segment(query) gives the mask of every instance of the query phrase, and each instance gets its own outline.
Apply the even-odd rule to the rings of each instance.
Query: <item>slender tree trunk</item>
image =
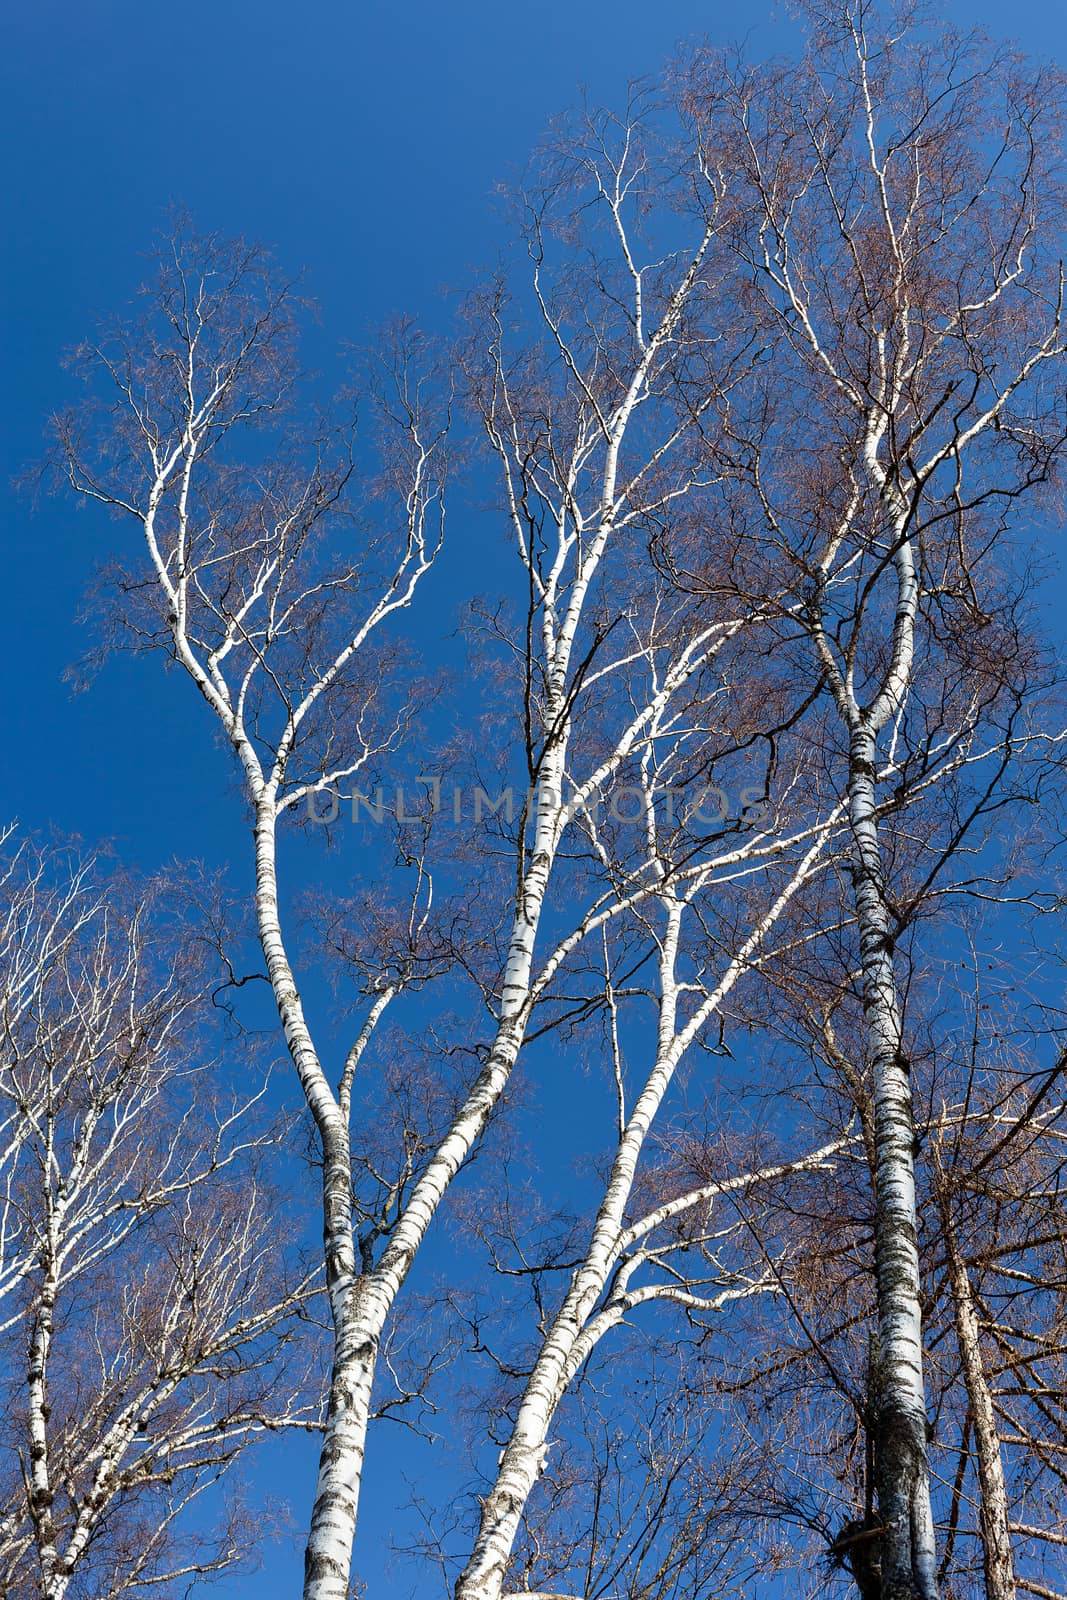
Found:
[[[374,1270],[362,1277],[356,1273],[351,1207],[351,1166],[348,1128],[318,1065],[281,940],[274,875],[274,824],[265,820],[257,836],[257,876],[261,939],[287,1040],[318,1125],[323,1148],[324,1237],[328,1285],[334,1324],[334,1355],[317,1486],[305,1556],[304,1600],[347,1600],[373,1382],[385,1322],[443,1194],[483,1130],[515,1064],[524,1034],[536,937],[556,844],[565,738],[558,738],[545,760],[537,801],[533,846],[517,904],[503,981],[500,1019],[489,1057],[452,1125],[418,1182]]]
[[[826,843],[824,834],[812,845],[774,901],[738,949],[717,985],[679,1031],[679,985],[677,963],[685,901],[669,889],[663,895],[666,917],[658,958],[660,992],[656,1053],[652,1067],[622,1131],[602,1201],[597,1210],[586,1255],[572,1277],[566,1295],[538,1352],[491,1490],[483,1501],[478,1534],[471,1556],[455,1587],[456,1600],[498,1600],[527,1503],[544,1465],[551,1422],[569,1386],[599,1338],[620,1321],[629,1307],[625,1295],[608,1288],[620,1263],[620,1242],[624,1236],[626,1215],[645,1142],[686,1049],[746,971],[753,954],[808,875]]]
[[[864,1010],[873,1075],[873,1106],[875,1137],[876,1265],[878,1312],[877,1394],[875,1408],[877,1486],[882,1526],[881,1563],[883,1600],[938,1600],[935,1547],[929,1485],[915,1192],[912,1102],[909,1065],[902,1050],[902,1033],[877,822],[875,779],[875,735],[862,726],[851,737],[849,783],[850,817],[854,841],[853,884],[860,943]]]
[[[939,1203],[959,1350],[973,1427],[980,1488],[980,1515],[986,1600],[1016,1600],[1016,1586],[1010,1532],[1007,1490],[992,1398],[983,1363],[979,1335],[979,1324],[967,1267],[959,1248],[948,1185],[939,1181]]]
[[[40,1593],[43,1600],[60,1600],[67,1583],[59,1575],[59,1557],[53,1514],[53,1491],[49,1458],[48,1431],[49,1404],[48,1387],[48,1366],[54,1330],[54,1316],[58,1282],[55,1270],[55,1237],[49,1237],[49,1256],[44,1281],[41,1286],[29,1344],[27,1377],[28,1401],[29,1462],[26,1474],[28,1499],[40,1571]]]
[[[276,876],[276,812],[273,793],[268,785],[259,798],[255,836],[256,862],[256,906],[260,941],[286,1042],[318,1131],[322,1158],[324,1260],[334,1336],[329,1392],[314,1504],[305,1554],[305,1600],[347,1600],[352,1543],[354,1538],[367,1424],[381,1322],[368,1329],[359,1316],[351,1201],[351,1164],[348,1126],[320,1064],[307,1024],[282,934]]]
[[[374,1377],[381,1334],[390,1304],[363,1279],[357,1279],[349,1291],[335,1335],[328,1404],[313,1508],[305,1552],[304,1594],[307,1600],[348,1600],[351,1581],[350,1573]]]
[[[660,949],[661,996],[656,1064],[623,1134],[584,1262],[574,1274],[564,1300],[543,1343],[527,1385],[491,1491],[483,1502],[478,1536],[469,1562],[456,1585],[456,1600],[498,1600],[526,1504],[544,1465],[549,1427],[560,1402],[591,1346],[586,1327],[614,1264],[615,1253],[643,1142],[673,1073],[678,1054],[676,1037],[677,991],[675,972],[683,904],[673,895],[667,900],[667,921]]]

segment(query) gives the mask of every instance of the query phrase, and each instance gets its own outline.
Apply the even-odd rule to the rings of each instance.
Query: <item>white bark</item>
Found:
[[[747,970],[756,962],[759,946],[816,867],[831,829],[823,829],[737,952],[722,977],[681,1026],[677,1009],[682,992],[676,968],[686,899],[667,887],[660,893],[664,925],[658,937],[658,1040],[655,1058],[642,1089],[624,1123],[583,1262],[573,1273],[567,1292],[542,1341],[493,1484],[482,1505],[479,1530],[472,1554],[456,1585],[456,1600],[499,1600],[513,1547],[529,1497],[543,1468],[551,1422],[567,1390],[596,1343],[634,1307],[653,1299],[667,1300],[708,1313],[722,1310],[733,1300],[774,1286],[761,1275],[709,1285],[688,1283],[669,1273],[662,1281],[636,1286],[631,1281],[642,1266],[658,1264],[658,1251],[647,1242],[651,1232],[685,1209],[709,1203],[719,1194],[824,1163],[841,1142],[789,1164],[706,1187],[660,1207],[628,1228],[625,1219],[644,1145],[683,1055]],[[689,891],[695,897],[703,886],[702,880]]]
[[[344,490],[351,462],[332,471],[319,460],[306,483],[266,499],[262,526],[237,533],[197,497],[199,475],[211,472],[212,448],[247,413],[230,411],[238,382],[252,388],[248,415],[273,409],[276,395],[255,393],[258,354],[281,300],[252,322],[239,296],[234,319],[196,280],[197,262],[175,253],[177,323],[168,315],[167,339],[176,333],[185,362],[177,392],[151,414],[159,373],[149,356],[144,396],[131,375],[140,357],[105,362],[144,465],[144,488],[113,483],[107,458],[91,471],[71,452],[69,473],[75,489],[137,518],[161,599],[170,649],[213,712],[238,760],[254,815],[255,901],[259,937],[286,1044],[319,1138],[323,1158],[322,1221],[334,1349],[325,1433],[307,1551],[305,1600],[338,1600],[347,1590],[375,1362],[388,1315],[445,1192],[478,1139],[514,1068],[531,1008],[552,972],[535,973],[535,947],[547,889],[561,838],[570,821],[563,788],[584,789],[567,770],[570,732],[583,686],[586,614],[605,554],[619,530],[648,510],[641,490],[700,418],[683,407],[628,471],[622,466],[624,441],[683,318],[714,235],[715,219],[701,218],[697,244],[648,328],[640,305],[637,348],[608,400],[594,360],[586,377],[535,272],[535,296],[581,400],[582,421],[568,448],[549,523],[556,537],[546,569],[537,550],[518,539],[531,599],[530,667],[540,700],[529,703],[528,758],[536,775],[533,815],[519,845],[517,884],[494,1038],[484,1064],[460,1109],[388,1221],[379,1259],[358,1273],[351,1185],[351,1056],[334,1082],[308,1027],[286,942],[278,883],[278,820],[289,808],[354,776],[376,751],[360,728],[329,729],[324,755],[303,756],[333,692],[386,623],[407,607],[441,545],[427,534],[428,519],[440,502],[440,432],[428,432],[404,363],[391,404],[402,444],[404,527],[391,576],[362,603],[363,612],[328,650],[286,655],[289,638],[326,606],[347,606],[356,569],[332,578],[303,572],[304,539]],[[707,628],[682,641],[647,707],[625,705],[622,726],[606,743],[610,753],[583,783],[586,795],[603,785],[647,735],[652,715],[730,633]],[[512,452],[514,419],[501,370],[496,409],[486,427],[510,474],[528,469],[524,451]],[[533,471],[551,500],[555,443]],[[356,1050],[360,1054],[386,1000],[384,979]],[[218,340],[225,354],[212,364],[204,354]],[[665,503],[681,488],[668,484]]]
[[[1012,1548],[1010,1516],[1006,1481],[992,1395],[982,1354],[978,1318],[967,1265],[960,1250],[952,1210],[952,1197],[941,1176],[939,1199],[944,1242],[958,1346],[974,1435],[980,1493],[980,1520],[986,1600],[1016,1600],[1017,1591]]]
[[[147,631],[188,673],[237,757],[254,817],[255,901],[259,937],[286,1045],[321,1146],[323,1250],[334,1337],[329,1403],[307,1550],[305,1600],[346,1597],[376,1362],[391,1309],[446,1192],[480,1137],[515,1068],[531,1014],[578,946],[632,909],[661,905],[659,1050],[629,1113],[617,1059],[620,1141],[586,1254],[539,1354],[459,1593],[463,1600],[496,1600],[557,1405],[595,1340],[638,1303],[658,1296],[713,1310],[731,1295],[632,1280],[655,1256],[647,1238],[683,1201],[625,1226],[640,1155],[684,1049],[757,955],[757,947],[826,844],[830,826],[746,840],[733,857],[663,873],[654,837],[637,868],[602,858],[607,886],[538,959],[546,897],[573,805],[594,799],[629,758],[652,758],[672,696],[745,626],[765,614],[807,619],[849,739],[847,790],[865,1015],[873,1080],[879,1341],[879,1450],[886,1599],[937,1597],[926,1450],[911,1101],[881,848],[876,762],[881,733],[902,718],[912,674],[919,587],[913,514],[936,477],[994,427],[1025,443],[1028,430],[1007,413],[1040,365],[1062,351],[1058,303],[1043,339],[1009,331],[1022,352],[1008,374],[982,348],[983,318],[1022,281],[1034,231],[1027,182],[1005,212],[1010,248],[996,252],[990,287],[968,303],[913,305],[914,240],[951,233],[942,195],[926,218],[925,113],[900,145],[883,154],[861,19],[846,5],[842,18],[856,45],[855,143],[795,102],[798,137],[765,182],[769,138],[740,119],[757,184],[728,219],[732,239],[754,200],[759,240],[752,256],[782,314],[781,336],[842,402],[826,433],[845,449],[849,505],[817,571],[803,553],[805,599],[768,595],[727,625],[694,628],[665,647],[657,616],[634,623],[626,568],[597,596],[605,559],[624,532],[640,538],[746,446],[724,419],[720,454],[712,418],[752,415],[742,385],[755,370],[747,284],[738,298],[745,333],[716,377],[709,352],[729,349],[728,319],[700,321],[718,286],[710,268],[726,181],[699,138],[686,201],[701,215],[688,253],[641,264],[624,215],[631,191],[643,206],[652,194],[650,171],[626,126],[616,160],[597,124],[577,163],[618,247],[617,271],[590,274],[603,301],[591,312],[582,275],[546,286],[549,200],[536,196],[530,233],[535,295],[552,358],[515,402],[523,377],[492,339],[483,423],[500,462],[529,605],[524,651],[527,760],[536,777],[533,814],[518,844],[514,898],[492,1040],[480,1072],[422,1167],[399,1185],[377,1260],[358,1255],[352,1183],[352,1083],[369,1038],[403,984],[379,976],[359,1037],[338,1073],[323,1057],[302,1008],[279,891],[278,820],[302,800],[337,790],[398,737],[404,717],[378,737],[318,722],[378,631],[407,608],[441,545],[426,530],[441,491],[436,464],[441,434],[428,435],[405,378],[397,395],[406,473],[394,565],[365,596],[356,566],[330,578],[301,565],[305,538],[346,485],[352,462],[264,498],[262,524],[197,501],[198,479],[235,423],[273,409],[281,392],[258,396],[256,359],[279,300],[249,318],[245,279],[224,360],[204,360],[212,293],[190,279],[176,252],[180,290],[167,307],[166,363],[150,344],[142,362],[103,359],[128,415],[118,451],[102,451],[98,476],[70,460],[74,488],[136,518],[162,606]],[[754,875],[800,846],[808,855],[691,1019],[680,1027],[675,962],[682,914],[717,871]],[[30,1476],[43,1566],[55,1567],[49,1511],[47,1367],[53,1328],[46,1274],[27,1375],[33,1445]],[[897,585],[887,665],[868,707],[857,702],[864,606],[889,572]],[[942,382],[952,344],[974,341],[975,391],[956,413],[924,383],[923,360]],[[594,771],[571,771],[585,695],[619,672],[617,702],[590,734]],[[820,326],[819,285],[851,283],[856,299],[842,338]],[[843,649],[835,604],[860,573],[853,645]],[[604,665],[599,632],[626,618],[628,655]],[[4,1210],[0,1293],[19,1252]],[[107,479],[133,438],[132,486]],[[822,195],[829,208],[805,237],[808,193]],[[756,491],[777,542],[783,530],[758,473]],[[289,645],[307,626],[313,634],[295,667]],[[161,368],[178,376],[154,413]],[[835,189],[840,150],[847,149],[844,199]],[[844,266],[824,271],[841,234]],[[848,547],[873,505],[872,530]],[[916,170],[898,179],[901,148]],[[915,283],[940,276],[919,261]],[[713,1185],[683,1203],[710,1201]]]
[[[851,818],[855,843],[853,880],[863,977],[863,1000],[873,1081],[873,1116],[875,1140],[876,1264],[878,1310],[876,1467],[883,1534],[880,1546],[884,1600],[936,1600],[938,1589],[929,1484],[914,1164],[914,1136],[910,1071],[904,1054],[892,950],[892,930],[886,904],[875,808],[874,739],[865,728],[853,736],[850,763]]]
[[[231,1540],[177,1525],[183,1509],[265,1428],[316,1425],[294,1371],[293,1390],[270,1392],[281,1370],[277,1358],[313,1286],[286,1278],[282,1253],[267,1241],[268,1216],[255,1168],[270,1136],[248,1121],[259,1096],[245,1103],[189,1094],[198,1074],[192,1025],[206,1001],[202,978],[184,952],[153,949],[152,895],[131,909],[121,898],[112,906],[92,867],[26,845],[0,877],[0,1100],[4,1104],[2,1161],[9,1203],[4,1218],[5,1373],[25,1397],[13,1412],[7,1464],[24,1463],[18,1483],[0,1482],[0,1584],[56,1600],[84,1582],[89,1561],[102,1600],[127,1592],[142,1573],[158,1583],[222,1568],[236,1557]],[[143,1489],[161,1506],[160,1524],[129,1549],[122,1533]],[[104,1527],[116,1536],[100,1550]]]

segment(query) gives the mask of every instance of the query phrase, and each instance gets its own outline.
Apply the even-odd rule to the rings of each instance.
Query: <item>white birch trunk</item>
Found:
[[[317,1488],[305,1558],[304,1600],[347,1600],[359,1495],[376,1362],[386,1319],[445,1191],[479,1137],[508,1080],[521,1046],[530,994],[535,940],[557,841],[565,741],[559,740],[547,755],[537,794],[533,847],[518,902],[505,969],[499,1025],[489,1056],[460,1112],[417,1183],[375,1270],[362,1278],[355,1275],[350,1200],[350,1167],[347,1128],[336,1144],[334,1163],[324,1162],[324,1201],[331,1304],[334,1308],[335,1351]],[[283,955],[276,958],[278,1005],[295,1063],[306,1033],[291,975]],[[268,863],[259,881],[270,924],[272,874]],[[280,949],[280,936],[270,941],[271,949]]]
[[[349,1600],[350,1573],[374,1377],[383,1324],[390,1305],[380,1296],[368,1295],[364,1281],[357,1279],[346,1295],[335,1330],[327,1412],[314,1501],[305,1552],[304,1596],[320,1600]]]
[[[978,1318],[968,1271],[959,1247],[951,1211],[951,1198],[943,1186],[940,1198],[943,1231],[959,1351],[972,1420],[980,1490],[980,1519],[986,1600],[1016,1600],[1016,1584],[1010,1530],[1008,1496],[993,1401],[982,1358]]]
[[[862,967],[863,1003],[873,1077],[873,1112],[875,1139],[876,1265],[878,1312],[878,1347],[876,1385],[876,1474],[881,1525],[882,1600],[937,1600],[936,1562],[929,1486],[914,1166],[914,1138],[909,1067],[902,1050],[901,1022],[894,970],[892,936],[886,904],[876,809],[875,736],[866,725],[852,731],[850,755],[850,817],[854,839],[853,883]]]
[[[569,730],[583,675],[572,672],[572,656],[598,566],[637,485],[671,451],[687,429],[671,422],[661,443],[619,493],[620,454],[630,418],[646,396],[651,375],[676,332],[712,241],[715,224],[701,217],[701,239],[651,335],[645,338],[637,279],[639,352],[628,381],[605,416],[573,362],[571,375],[591,407],[588,428],[575,443],[555,519],[558,543],[551,567],[542,578],[534,551],[524,551],[541,620],[539,652],[545,703],[527,755],[539,758],[533,826],[525,836],[496,1033],[488,1059],[392,1224],[377,1264],[362,1277],[357,1273],[352,1194],[349,1066],[336,1086],[324,1070],[306,1021],[285,944],[277,887],[276,822],[287,807],[354,776],[369,753],[357,739],[337,765],[287,789],[286,768],[313,711],[382,621],[406,607],[437,552],[426,540],[425,522],[442,489],[431,469],[442,435],[427,440],[403,390],[400,431],[413,455],[404,544],[393,578],[338,654],[316,674],[299,672],[296,686],[273,681],[286,706],[286,723],[271,747],[267,720],[259,721],[273,647],[325,601],[333,579],[302,594],[289,532],[314,507],[313,521],[342,494],[349,468],[315,470],[307,489],[249,548],[240,547],[238,591],[220,596],[214,581],[215,549],[196,534],[196,484],[217,432],[231,424],[218,407],[251,349],[240,318],[230,367],[200,376],[197,336],[186,337],[176,405],[181,431],[168,420],[157,445],[149,432],[150,489],[146,505],[109,493],[71,463],[72,481],[80,491],[132,512],[142,524],[150,561],[167,613],[176,655],[213,711],[241,763],[255,815],[256,908],[259,937],[285,1040],[317,1129],[322,1155],[323,1241],[335,1347],[324,1436],[306,1560],[305,1600],[339,1600],[346,1596],[376,1357],[388,1313],[446,1190],[476,1143],[513,1070],[536,989],[532,963],[545,893],[566,818],[562,797]],[[597,511],[587,521],[579,505],[579,480],[592,473]],[[185,259],[178,256],[173,267],[183,293],[187,286]],[[546,303],[540,301],[548,325],[561,337]],[[638,737],[640,717],[626,738]],[[603,448],[602,468],[591,466]],[[137,403],[123,390],[139,420]]]
[[[617,1281],[605,1305],[601,1298],[620,1263],[628,1238],[625,1219],[644,1143],[681,1060],[693,1040],[745,972],[757,948],[809,874],[825,845],[825,833],[812,845],[781,892],[736,953],[718,984],[679,1030],[678,1021],[679,986],[676,969],[685,900],[670,891],[661,898],[667,916],[658,954],[660,997],[655,1060],[622,1133],[582,1266],[575,1271],[563,1302],[540,1349],[491,1490],[483,1502],[478,1535],[469,1561],[455,1588],[456,1600],[500,1600],[507,1568],[529,1497],[543,1469],[552,1419],[569,1386],[599,1338],[622,1319],[633,1302],[656,1293],[646,1289],[628,1297],[623,1284]],[[681,1286],[676,1286],[683,1303],[687,1299]],[[692,1295],[689,1304],[702,1303]]]
[[[29,1454],[27,1477],[27,1497],[35,1538],[42,1600],[61,1600],[67,1585],[60,1571],[60,1560],[52,1509],[54,1496],[49,1459],[48,1426],[49,1409],[48,1386],[48,1365],[54,1331],[54,1316],[59,1283],[55,1218],[50,1218],[44,1277],[39,1289],[29,1345],[27,1370]]]
[[[483,1503],[479,1532],[471,1559],[456,1586],[456,1600],[497,1600],[526,1503],[542,1469],[550,1423],[566,1389],[587,1353],[586,1324],[607,1282],[644,1137],[673,1072],[677,987],[674,976],[682,911],[681,900],[670,897],[660,957],[662,991],[656,1066],[622,1137],[584,1263],[573,1275],[566,1297],[541,1348],[527,1386],[491,1492]]]
[[[334,1332],[334,1346],[325,1423],[314,1503],[305,1554],[304,1595],[315,1600],[348,1600],[350,1568],[371,1392],[381,1321],[370,1331],[360,1323],[352,1221],[349,1129],[320,1064],[306,1021],[281,931],[276,872],[276,804],[269,784],[259,796],[255,831],[256,903],[259,937],[286,1042],[319,1133],[322,1155],[323,1244],[327,1287]]]

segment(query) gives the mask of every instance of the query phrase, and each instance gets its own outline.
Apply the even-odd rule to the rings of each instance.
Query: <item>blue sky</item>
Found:
[[[223,864],[241,851],[239,810],[206,721],[185,683],[114,660],[88,694],[73,697],[62,673],[90,643],[75,619],[96,561],[107,553],[108,525],[58,499],[35,511],[8,483],[40,453],[47,413],[71,392],[59,359],[101,313],[120,306],[138,285],[145,252],[171,201],[187,206],[201,227],[256,237],[273,245],[286,269],[302,270],[322,313],[314,359],[328,369],[335,345],[359,340],[396,310],[444,325],[450,290],[467,287],[501,250],[505,231],[492,197],[494,184],[520,166],[549,116],[572,103],[581,84],[595,101],[616,98],[629,77],[655,70],[679,40],[705,34],[720,42],[747,36],[753,55],[780,48],[792,34],[784,14],[754,0],[725,5],[682,0],[541,0],[534,8],[472,0],[387,6],[372,0],[312,0],[301,9],[274,0],[186,0],[176,8],[144,0],[7,0],[0,16],[0,115],[6,147],[8,246],[4,259],[3,462],[5,581],[0,596],[4,813],[28,824],[114,840],[125,857],[149,869],[173,855]],[[1030,52],[1067,59],[1067,15],[1044,0],[1019,0],[1009,9],[983,1],[937,9],[1012,35]],[[370,1464],[360,1566],[376,1595],[409,1593],[407,1574],[385,1568],[386,1482],[403,1463],[403,1438],[384,1441]],[[264,1492],[288,1495],[300,1525],[310,1489],[311,1450],[304,1444],[266,1458],[260,1475]],[[295,1592],[298,1551],[272,1555],[266,1574],[220,1588],[229,1600],[269,1600]],[[444,633],[466,562],[475,565],[475,539],[454,516],[451,577],[437,612]]]

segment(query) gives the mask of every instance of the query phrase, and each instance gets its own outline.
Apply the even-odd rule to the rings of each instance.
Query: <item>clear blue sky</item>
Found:
[[[477,0],[385,6],[377,0],[308,0],[302,8],[268,0],[31,0],[0,8],[0,115],[6,148],[3,393],[4,584],[0,594],[2,810],[29,825],[116,839],[126,857],[150,869],[175,854],[220,864],[240,851],[238,808],[201,709],[182,682],[112,662],[89,695],[73,698],[61,675],[89,643],[74,621],[95,562],[106,553],[107,525],[57,499],[36,512],[8,489],[9,478],[39,455],[47,413],[69,393],[60,353],[90,329],[95,315],[121,305],[140,281],[143,254],[170,201],[187,206],[200,226],[271,242],[287,269],[303,269],[322,313],[322,347],[358,340],[395,310],[443,323],[446,288],[467,286],[498,254],[504,236],[492,200],[493,184],[521,164],[548,117],[572,103],[581,84],[595,101],[616,98],[629,77],[656,70],[680,39],[707,34],[720,42],[747,36],[753,55],[779,48],[792,31],[769,4],[745,0],[729,5],[682,0],[540,0],[536,7]],[[1009,10],[986,0],[938,8],[996,33],[1010,31],[1029,52],[1067,59],[1067,12],[1043,0],[1016,0]],[[410,1593],[408,1572],[384,1567],[388,1497],[382,1483],[402,1464],[403,1438],[372,1446],[360,1568],[376,1596]],[[289,1496],[298,1526],[306,1512],[312,1455],[306,1446],[269,1456],[261,1472],[264,1492]],[[227,1600],[269,1600],[298,1593],[296,1549],[272,1556],[266,1574],[221,1586]],[[452,518],[452,563],[463,560],[463,518]]]

